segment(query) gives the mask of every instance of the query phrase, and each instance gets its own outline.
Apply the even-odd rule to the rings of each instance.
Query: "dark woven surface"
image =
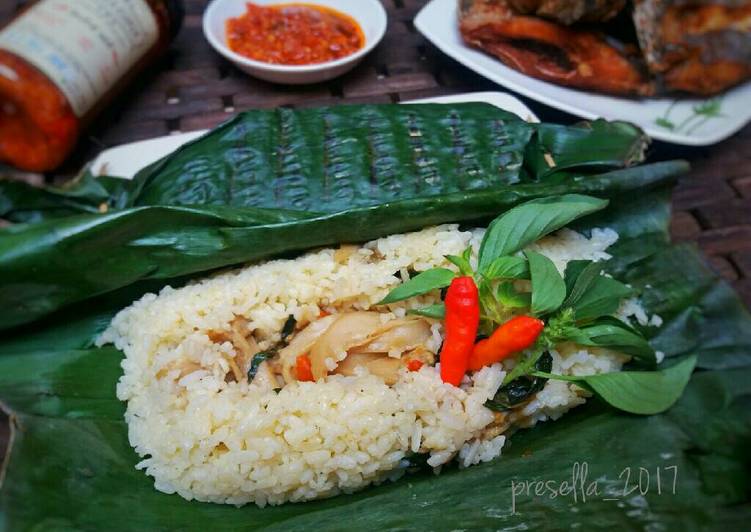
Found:
[[[344,77],[328,83],[306,87],[282,87],[255,80],[241,73],[212,51],[201,33],[201,15],[207,0],[186,0],[187,15],[184,27],[168,54],[96,123],[66,167],[71,171],[103,148],[170,133],[211,127],[225,120],[233,113],[250,108],[284,106],[314,106],[340,103],[395,102],[429,96],[486,90],[504,90],[442,55],[415,31],[412,20],[426,0],[382,0],[389,13],[389,29],[383,42],[361,65]],[[747,305],[751,305],[751,130],[749,125],[733,137],[716,146],[705,148],[680,148],[657,143],[651,148],[650,159],[685,158],[693,164],[692,172],[681,179],[674,193],[672,233],[675,240],[698,242],[712,266],[738,290]],[[522,98],[542,120],[570,123],[577,119]],[[8,19],[16,9],[15,0],[2,0],[0,4],[0,23]],[[0,422],[0,457],[7,437],[5,423]]]

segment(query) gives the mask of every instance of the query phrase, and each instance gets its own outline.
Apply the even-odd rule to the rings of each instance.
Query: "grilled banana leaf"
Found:
[[[318,246],[361,241],[437,223],[478,220],[493,217],[496,213],[527,199],[570,192],[577,192],[610,197],[664,183],[687,169],[684,162],[665,162],[619,170],[554,184],[545,182],[498,186],[492,189],[419,197],[329,213],[215,206],[199,207],[159,206],[125,208],[104,214],[77,215],[38,223],[12,226],[0,231],[0,306],[7,310],[0,315],[0,330],[32,321],[72,303],[150,279],[167,279]]]
[[[564,167],[597,168],[599,172],[642,163],[646,136],[637,128],[627,123],[598,121],[575,127],[530,124],[511,114],[488,104],[471,103],[449,106],[436,104],[343,106],[297,110],[283,109],[247,111],[139,172],[133,181],[107,177],[94,179],[88,172],[68,188],[40,190],[24,184],[0,180],[0,217],[19,222],[115,208],[160,205],[213,205],[301,210],[329,213],[413,198],[489,189],[521,182],[533,182]],[[543,157],[545,153],[561,159],[553,168]]]
[[[608,196],[661,182],[686,170],[682,162],[632,166],[642,161],[647,140],[639,129],[627,123],[599,121],[568,127],[529,123],[488,104],[434,105],[343,106],[300,110],[264,110],[245,112],[138,173],[132,181],[84,174],[71,187],[41,190],[17,183],[0,182],[0,217],[27,223],[0,230],[0,304],[8,311],[0,315],[0,330],[27,323],[70,304],[148,279],[166,279],[344,240],[359,241],[435,223],[481,219],[525,199],[575,190]]]

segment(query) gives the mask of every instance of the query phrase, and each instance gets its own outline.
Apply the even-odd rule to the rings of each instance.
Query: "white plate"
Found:
[[[628,99],[565,88],[527,76],[502,64],[498,59],[465,45],[458,30],[457,13],[457,0],[433,0],[419,12],[414,21],[416,28],[442,51],[475,72],[514,91],[548,105],[588,119],[600,117],[630,121],[641,127],[653,138],[673,143],[698,146],[713,144],[730,136],[751,120],[751,83],[747,83],[729,91],[714,99],[684,99],[678,100],[662,98],[644,99]],[[694,111],[701,104],[719,106],[719,116],[707,117]],[[675,125],[675,129],[671,130],[658,124],[659,119],[667,119]]]
[[[94,175],[110,175],[130,179],[142,168],[169,154],[184,144],[205,134],[208,130],[202,130],[185,133],[175,134],[127,144],[105,150],[91,163],[91,170]],[[488,103],[507,111],[511,112],[530,122],[535,122],[539,121],[532,111],[518,99],[508,94],[499,92],[478,92],[417,100],[404,103],[442,103],[447,104],[454,103],[477,102]]]

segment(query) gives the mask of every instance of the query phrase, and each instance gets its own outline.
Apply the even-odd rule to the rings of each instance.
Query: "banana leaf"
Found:
[[[207,529],[216,530],[257,529],[303,530],[314,526],[334,530],[351,530],[353,517],[360,529],[509,529],[523,526],[559,530],[580,526],[659,530],[727,528],[740,530],[751,516],[748,451],[751,437],[751,318],[730,288],[704,265],[694,246],[667,244],[668,196],[664,187],[645,192],[622,194],[603,212],[582,221],[576,229],[607,226],[617,229],[622,236],[606,269],[638,290],[650,312],[660,312],[666,324],[644,329],[652,342],[672,358],[699,352],[704,370],[695,373],[683,397],[671,410],[658,416],[640,417],[617,412],[594,399],[559,419],[514,434],[500,459],[464,470],[448,466],[439,476],[423,472],[352,494],[321,501],[264,508],[224,506],[191,502],[153,490],[151,479],[133,468],[139,459],[128,444],[123,405],[113,396],[122,354],[112,347],[91,348],[91,341],[114,311],[90,310],[63,325],[0,343],[0,397],[13,418],[13,440],[0,495],[0,527],[9,530],[81,530],[106,526],[113,530]],[[564,481],[578,488],[560,495]],[[540,481],[541,495],[534,494]]]
[[[67,305],[148,279],[167,279],[307,248],[350,240],[360,241],[436,223],[482,219],[523,200],[572,190],[608,196],[651,186],[685,171],[685,163],[675,161],[633,167],[642,160],[646,136],[631,124],[601,121],[572,127],[529,124],[509,113],[484,103],[457,106],[431,105],[341,106],[321,109],[256,111],[244,113],[139,172],[132,181],[112,177],[96,178],[86,172],[69,188],[36,189],[27,185],[0,181],[0,215],[22,223],[0,231],[0,305],[7,311],[0,316],[0,330],[33,321]],[[551,166],[546,155],[559,159]]]
[[[578,526],[662,529],[724,527],[741,528],[751,516],[748,448],[751,440],[751,318],[730,288],[707,269],[694,247],[668,244],[669,182],[686,167],[681,161],[634,166],[643,156],[644,136],[632,125],[602,122],[571,128],[529,125],[486,106],[426,109],[380,108],[312,111],[307,115],[283,111],[244,115],[142,171],[133,182],[84,175],[76,185],[59,191],[0,186],[0,212],[8,218],[28,222],[0,230],[0,329],[0,402],[12,418],[11,450],[0,474],[0,530],[57,530],[290,529],[375,529],[501,529],[539,527],[560,531]],[[610,226],[621,234],[606,271],[637,289],[650,312],[658,312],[666,322],[660,327],[641,327],[654,346],[673,358],[698,353],[699,367],[681,400],[669,412],[647,418],[618,413],[595,399],[560,419],[515,434],[498,460],[464,470],[447,466],[440,476],[423,472],[359,492],[322,501],[268,508],[222,506],[191,502],[155,491],[151,479],[133,468],[139,459],[128,444],[123,405],[114,397],[122,353],[111,347],[93,348],[94,340],[115,312],[146,291],[183,283],[201,272],[323,245],[362,240],[442,222],[481,223],[525,199],[574,192],[612,199],[607,210],[579,221],[575,229]],[[580,478],[584,462],[589,473],[583,490],[553,496],[544,489]],[[368,145],[393,149],[394,157],[353,155]],[[274,170],[267,181],[254,181],[254,166],[261,159]],[[502,122],[502,130],[480,130],[487,119]],[[344,172],[343,182],[328,183],[337,172]],[[333,132],[322,147],[320,130]],[[595,479],[598,494],[586,494]],[[274,152],[274,141],[287,148]],[[534,494],[541,480],[543,495]]]
[[[95,178],[87,171],[66,188],[37,189],[25,184],[0,180],[0,216],[16,222],[36,221],[79,213],[97,213],[105,207],[116,208],[156,205],[211,205],[301,210],[330,213],[387,202],[467,191],[486,190],[519,182],[532,182],[568,168],[607,170],[642,163],[647,139],[639,129],[628,123],[599,120],[572,127],[528,123],[509,113],[489,104],[469,103],[449,106],[436,104],[340,106],[297,110],[285,109],[255,110],[242,113],[207,134],[140,171],[132,181],[109,177]],[[558,162],[551,167],[543,155],[549,154]]]
[[[618,170],[560,184],[534,183],[499,186],[491,190],[447,194],[390,202],[327,214],[305,211],[289,211],[259,208],[154,206],[128,208],[103,214],[78,215],[31,224],[19,224],[0,231],[0,305],[7,310],[0,317],[0,329],[26,323],[75,302],[149,279],[166,279],[312,247],[350,241],[361,241],[443,222],[475,220],[490,217],[504,209],[527,199],[572,191],[610,196],[659,184],[686,170],[685,162],[666,162]]]

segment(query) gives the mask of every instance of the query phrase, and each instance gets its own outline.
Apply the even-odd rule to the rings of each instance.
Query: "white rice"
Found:
[[[98,343],[113,343],[126,354],[116,395],[128,403],[126,415],[130,442],[143,459],[137,467],[154,477],[157,490],[199,500],[240,505],[251,502],[261,505],[313,499],[351,491],[402,474],[410,453],[429,453],[428,464],[437,468],[456,457],[463,468],[499,456],[507,437],[501,434],[485,437],[482,431],[494,421],[494,414],[482,405],[495,394],[512,363],[496,364],[465,378],[460,389],[441,382],[439,368],[426,366],[417,372],[403,371],[393,387],[364,371],[352,377],[330,376],[321,381],[288,384],[278,392],[259,383],[225,382],[228,355],[234,356],[233,344],[211,342],[208,331],[227,330],[235,316],[245,317],[263,349],[277,342],[286,319],[291,313],[299,321],[312,321],[323,311],[367,310],[386,295],[410,270],[422,271],[435,266],[451,267],[443,255],[460,253],[470,242],[476,251],[484,230],[459,231],[457,225],[445,225],[403,235],[393,235],[366,244],[339,262],[333,249],[312,252],[293,260],[276,260],[216,275],[176,290],[166,286],[158,295],[148,294],[116,316]],[[552,259],[561,272],[570,259],[608,259],[606,249],[618,239],[615,231],[595,229],[590,238],[565,229],[532,246]],[[626,357],[603,350],[563,346],[553,353],[553,372],[581,375],[619,370]],[[524,409],[525,425],[552,418],[585,401],[585,391],[568,383],[551,380]],[[438,302],[437,292],[390,306],[383,320],[404,316],[405,310]],[[437,351],[441,341],[441,323],[433,322],[430,348]],[[181,377],[176,364],[196,363],[203,368]],[[643,311],[634,300],[632,314]]]

